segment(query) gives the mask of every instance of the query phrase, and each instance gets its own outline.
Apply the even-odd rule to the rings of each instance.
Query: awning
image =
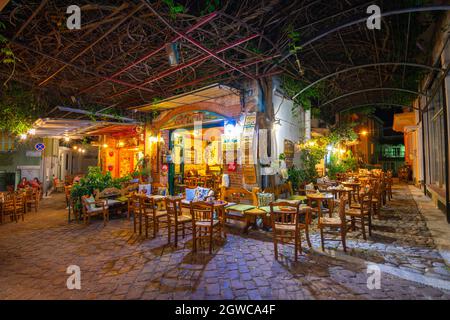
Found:
[[[393,130],[399,132],[404,132],[406,127],[413,126],[417,125],[416,124],[415,113],[413,112],[408,112],[404,113],[400,113],[394,114]]]
[[[238,94],[237,89],[224,85],[218,84],[214,84],[209,86],[193,91],[175,96],[147,105],[133,109],[144,112],[153,110],[162,109],[170,109],[201,102],[226,96],[232,94]]]
[[[117,131],[119,128],[124,131],[135,128],[138,124],[134,123],[123,123],[119,124],[115,122],[95,121],[84,120],[68,119],[45,118],[43,119],[38,119],[33,125],[33,129],[35,129],[35,136],[43,138],[62,138],[68,136],[75,139],[79,139],[87,136],[98,135],[94,132],[103,129],[113,126]]]

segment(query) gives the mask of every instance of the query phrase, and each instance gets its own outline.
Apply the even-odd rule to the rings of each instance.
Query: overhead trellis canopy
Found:
[[[81,10],[82,25],[80,30],[69,30],[66,26],[66,9],[74,1],[30,0],[24,1],[10,1],[0,13],[0,18],[5,27],[0,30],[14,54],[15,60],[13,71],[11,64],[1,64],[0,73],[2,80],[11,79],[29,86],[47,98],[52,105],[73,105],[77,107],[97,105],[100,110],[110,106],[124,110],[148,104],[214,83],[232,84],[241,79],[260,79],[278,73],[299,83],[299,90],[319,80],[314,86],[320,93],[312,101],[313,107],[323,106],[328,114],[354,106],[373,104],[377,106],[390,105],[406,105],[414,96],[407,91],[418,91],[417,82],[424,73],[442,73],[439,66],[433,66],[429,55],[433,29],[444,12],[450,8],[444,1],[396,1],[386,0],[372,1],[356,0],[338,1],[320,0],[286,1],[281,0],[259,1],[207,1],[76,1]],[[366,27],[367,7],[374,4],[380,6],[382,13],[381,30],[371,30]],[[168,50],[179,59],[174,65],[169,62]],[[397,88],[402,90],[368,90],[373,88]]]

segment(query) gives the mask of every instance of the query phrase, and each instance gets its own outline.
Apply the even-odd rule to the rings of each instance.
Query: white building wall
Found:
[[[305,123],[305,113],[302,108],[298,107],[297,108],[296,112],[293,112],[293,102],[285,97],[283,97],[278,81],[274,79],[274,86],[273,103],[275,119],[279,120],[280,124],[275,132],[276,154],[284,153],[284,145],[285,139],[289,140],[296,144],[304,139],[307,133],[311,131],[310,123]],[[294,159],[294,164],[299,167],[300,161],[299,154],[295,154]]]

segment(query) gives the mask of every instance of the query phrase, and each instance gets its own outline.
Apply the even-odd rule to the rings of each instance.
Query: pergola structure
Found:
[[[292,1],[221,1],[217,7],[214,1],[100,1],[78,1],[77,5],[81,8],[82,26],[81,30],[68,30],[66,26],[66,9],[74,1],[10,1],[0,13],[0,18],[5,27],[0,32],[7,40],[15,56],[14,71],[9,64],[0,67],[0,76],[3,80],[12,79],[22,83],[41,93],[53,105],[73,105],[78,108],[95,106],[97,111],[110,108],[129,111],[145,107],[147,111],[157,109],[148,107],[164,99],[215,83],[238,87],[241,79],[260,80],[279,73],[303,85],[289,95],[295,99],[314,87],[320,92],[313,100],[313,106],[321,108],[329,115],[341,110],[363,106],[388,107],[404,106],[417,95],[417,79],[428,73],[443,77],[449,72],[431,64],[428,56],[432,27],[440,13],[450,9],[445,1],[435,1],[430,5],[422,6],[421,1],[359,0],[338,1],[316,0]],[[366,28],[367,6],[377,4],[382,10],[381,30]],[[175,57],[175,62],[169,63],[168,53]]]

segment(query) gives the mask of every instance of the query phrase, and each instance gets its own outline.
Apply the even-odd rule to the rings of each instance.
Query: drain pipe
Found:
[[[426,185],[426,174],[427,176],[426,167],[426,161],[425,142],[425,133],[424,116],[423,112],[420,112],[420,119],[422,128],[421,132],[422,132],[422,157],[423,177],[423,191],[425,195],[427,194]]]
[[[445,155],[445,175],[446,197],[445,195],[446,202],[446,206],[445,206],[447,222],[450,223],[450,203],[449,194],[450,190],[449,173],[449,146],[448,147],[449,142],[448,117],[448,107],[447,100],[444,96],[443,102],[443,106],[444,128],[444,136],[445,144],[444,142],[445,151],[444,149]],[[445,80],[442,84],[443,92],[446,92],[445,87]]]

